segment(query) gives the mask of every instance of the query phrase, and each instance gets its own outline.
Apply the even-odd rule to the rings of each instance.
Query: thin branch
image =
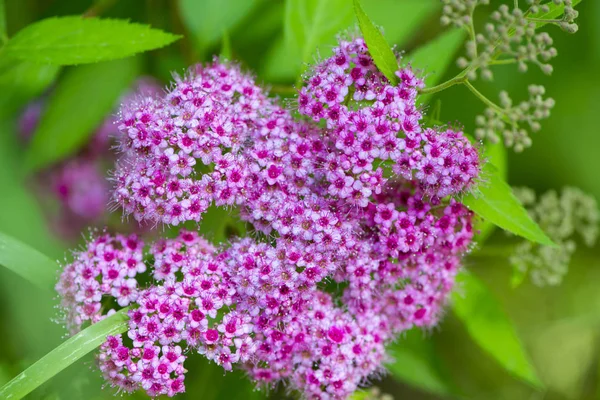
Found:
[[[501,115],[505,115],[506,111],[502,108],[490,100],[486,97],[480,92],[467,80],[465,80],[464,85],[477,97],[485,104]]]

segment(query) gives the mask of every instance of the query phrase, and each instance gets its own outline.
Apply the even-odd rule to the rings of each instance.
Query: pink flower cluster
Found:
[[[149,97],[139,102],[127,103],[122,107],[119,128],[122,132],[121,149],[124,154],[117,167],[115,197],[126,213],[131,213],[138,220],[160,221],[170,224],[177,224],[184,221],[200,221],[204,212],[212,202],[220,206],[239,204],[243,200],[248,168],[241,152],[256,124],[271,107],[270,101],[250,77],[242,74],[238,68],[216,63],[207,67],[198,66],[190,71],[186,78],[177,78],[175,87],[163,97]]]
[[[114,300],[110,307],[117,306],[124,307],[137,299],[139,292],[136,276],[147,269],[143,261],[143,242],[134,235],[129,236],[102,234],[86,244],[86,249],[76,254],[75,261],[65,267],[56,288],[62,300],[63,307],[67,313],[66,318],[67,326],[71,333],[77,333],[86,321],[96,322],[103,318],[106,313],[111,311],[102,310],[104,297],[109,297]]]
[[[476,151],[462,134],[448,130],[440,133],[433,130],[423,130],[419,122],[422,116],[415,103],[418,88],[423,87],[423,83],[407,68],[395,72],[402,82],[394,87],[378,70],[368,52],[367,46],[361,37],[350,41],[342,41],[331,57],[314,67],[307,85],[301,89],[298,100],[299,112],[310,117],[315,121],[325,120],[328,130],[325,134],[339,152],[339,165],[346,174],[358,174],[362,177],[365,171],[371,171],[376,163],[391,161],[397,174],[409,180],[416,178],[426,194],[432,197],[442,198],[463,191],[472,184],[479,171],[479,158]],[[370,190],[377,191],[381,186],[374,185]]]
[[[111,115],[104,120],[91,136],[90,140],[80,152],[60,163],[42,172],[39,180],[44,190],[50,192],[60,203],[59,215],[56,219],[56,229],[67,236],[78,233],[84,226],[91,222],[96,222],[104,216],[109,202],[111,189],[110,184],[105,175],[108,165],[114,161],[114,157],[111,152],[112,136],[116,136],[118,132],[115,123],[115,118]],[[20,133],[23,139],[29,140],[38,125],[45,107],[45,101],[38,100],[28,105],[22,114],[19,123]],[[128,103],[142,96],[148,96],[157,93],[163,90],[152,78],[140,78],[120,100]]]
[[[129,391],[143,388],[150,396],[171,395],[184,391],[186,349],[192,349],[230,371],[236,364],[258,383],[270,385],[283,381],[310,399],[345,399],[360,386],[384,371],[385,345],[409,328],[434,326],[441,316],[462,257],[472,241],[472,213],[449,196],[470,188],[481,168],[478,153],[459,131],[422,129],[415,99],[422,82],[407,68],[398,71],[401,82],[394,87],[377,71],[362,39],[341,43],[331,58],[316,66],[298,100],[299,111],[312,119],[296,120],[235,66],[216,63],[196,67],[163,97],[149,97],[124,104],[119,122],[122,155],[116,171],[114,200],[138,220],[173,224],[201,220],[209,205],[238,207],[241,218],[251,223],[258,234],[216,248],[193,232],[182,230],[178,238],[159,240],[147,249],[148,272],[138,277],[127,336],[109,337],[99,353],[100,367],[109,383]],[[87,298],[71,294],[82,292],[84,270],[105,271],[115,263],[89,258],[108,238],[92,241],[64,271],[58,286],[73,327],[102,316],[84,317]],[[92,298],[113,297],[121,306],[125,304],[118,291],[102,291],[103,272],[85,275],[99,284],[88,284]],[[337,281],[339,290],[327,291],[324,284]],[[141,282],[150,278],[152,283],[143,290]]]

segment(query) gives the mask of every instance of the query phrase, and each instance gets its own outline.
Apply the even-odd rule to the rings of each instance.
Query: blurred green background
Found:
[[[502,254],[492,257],[474,252],[464,260],[467,267],[485,282],[511,319],[546,389],[536,389],[511,375],[471,339],[464,326],[451,313],[431,332],[410,332],[395,345],[409,350],[398,353],[395,368],[405,368],[404,373],[390,375],[375,384],[397,399],[600,399],[600,246],[590,250],[580,245],[562,286],[541,289],[527,283],[513,290],[510,286],[511,268]],[[229,41],[232,57],[257,75],[259,81],[272,85],[275,90],[286,92],[296,80],[305,63],[315,61],[314,48],[318,43],[320,55],[326,55],[337,31],[354,25],[350,0],[321,0],[337,12],[312,23],[324,25],[301,49],[287,41],[285,0],[99,0],[6,0],[7,29],[10,36],[31,22],[53,16],[83,14],[129,19],[186,36],[167,48],[136,56],[139,73],[150,74],[168,83],[172,71],[183,72],[186,66],[221,53],[223,38]],[[573,184],[600,199],[600,132],[598,118],[600,107],[600,0],[585,0],[578,6],[580,31],[573,36],[549,26],[559,55],[554,62],[554,74],[549,77],[534,70],[521,75],[512,67],[496,69],[494,82],[476,82],[482,92],[495,100],[500,89],[508,90],[516,101],[524,99],[528,83],[543,84],[558,104],[540,132],[533,135],[533,147],[520,154],[509,153],[509,184],[530,186],[538,192]],[[5,67],[0,60],[0,230],[23,240],[51,257],[62,260],[74,244],[59,239],[48,226],[47,217],[23,167],[23,144],[17,140],[15,125],[23,106],[75,67],[45,67],[21,65],[16,68]],[[0,385],[7,381],[66,338],[64,329],[52,320],[56,315],[56,295],[42,292],[12,273],[0,268]],[[444,29],[438,24],[441,7],[437,0],[364,0],[364,9],[374,22],[382,26],[388,41],[407,53],[434,38]],[[188,393],[180,398],[213,399],[286,398],[285,391],[256,392],[240,372],[225,374],[199,357],[190,357],[186,382]],[[111,398],[113,390],[101,390],[102,382],[90,356],[67,369],[28,397],[52,399]],[[483,111],[484,105],[464,87],[453,87],[435,97],[432,104],[440,100],[442,121],[460,121],[466,132],[473,132],[475,115]],[[483,7],[477,12],[477,23],[484,21],[491,8]],[[493,245],[504,238],[497,230],[489,241]],[[443,75],[448,79],[459,70],[452,65]],[[414,66],[435,74],[426,63]],[[91,93],[88,107],[95,107]],[[318,8],[317,0],[306,0]],[[494,7],[502,2],[492,0]]]

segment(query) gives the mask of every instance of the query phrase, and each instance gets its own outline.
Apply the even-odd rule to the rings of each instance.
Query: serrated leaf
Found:
[[[7,400],[19,400],[64,369],[78,360],[102,344],[108,335],[114,335],[125,332],[128,327],[127,309],[123,309],[109,317],[90,326],[61,344],[9,382],[0,389],[0,398]]]
[[[4,55],[27,61],[59,65],[71,65],[92,63],[128,57],[138,53],[163,47],[177,40],[180,36],[164,32],[146,25],[115,19],[83,18],[79,16],[67,16],[50,18],[42,20],[27,26],[10,39],[3,49]]]
[[[457,281],[462,293],[454,292],[453,297],[452,310],[462,322],[473,340],[504,367],[509,372],[538,388],[543,388],[543,384],[538,377],[520,340],[513,325],[503,310],[501,305],[498,301],[483,283],[471,273],[461,272],[457,277]]]
[[[398,62],[394,53],[381,32],[373,23],[366,14],[362,8],[359,0],[354,0],[354,9],[357,20],[370,54],[378,68],[394,86],[399,80],[395,73],[398,69]]]
[[[110,62],[87,65],[73,68],[67,72],[50,97],[37,129],[32,138],[26,157],[26,163],[30,169],[38,169],[58,161],[74,153],[87,143],[89,138],[104,119],[112,113],[119,97],[128,87],[137,74],[138,64],[136,58],[130,58]]]
[[[388,347],[388,351],[394,361],[386,365],[392,376],[397,379],[422,390],[440,395],[450,395],[454,392],[446,377],[441,371],[432,343],[423,337],[423,333],[418,329],[412,329],[405,334],[407,335]]]
[[[531,241],[550,246],[556,247],[556,245],[532,219],[528,214],[526,210],[514,195],[510,187],[499,175],[498,170],[489,162],[484,165],[481,175],[482,181],[479,185],[473,192],[463,197],[462,203],[482,218],[513,234],[521,236]]]
[[[13,237],[0,232],[0,265],[12,271],[38,287],[42,289],[51,291],[56,279],[56,273],[58,268],[57,263],[38,251]]]
[[[451,66],[455,59],[454,55],[461,48],[467,34],[462,30],[456,29],[451,29],[438,36],[409,54],[403,62],[409,63],[415,68],[426,71],[425,80],[426,87],[430,87],[438,84],[443,77],[447,69]],[[425,94],[418,97],[419,102],[426,103],[430,100],[432,94]]]
[[[225,31],[230,31],[260,2],[256,0],[180,0],[179,5],[182,19],[189,31],[193,34],[196,41],[201,47],[209,46],[218,42],[222,37]]]

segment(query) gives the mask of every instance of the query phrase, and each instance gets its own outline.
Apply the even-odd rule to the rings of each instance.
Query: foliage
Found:
[[[52,289],[56,272],[55,258],[74,246],[61,243],[51,232],[47,209],[43,209],[30,174],[56,164],[80,150],[132,81],[141,73],[164,76],[161,66],[209,59],[215,54],[242,63],[281,96],[290,96],[313,61],[327,57],[338,33],[359,28],[378,67],[390,82],[397,82],[398,63],[424,71],[426,87],[418,98],[436,122],[458,119],[465,122],[465,131],[478,132],[473,120],[473,99],[482,100],[497,120],[486,125],[509,147],[524,151],[530,141],[515,146],[521,133],[517,125],[534,121],[522,113],[516,118],[510,98],[497,106],[484,94],[497,87],[526,87],[526,78],[496,72],[496,83],[475,83],[475,77],[489,78],[488,68],[514,63],[499,53],[501,37],[491,36],[490,49],[468,47],[477,41],[476,30],[486,30],[478,17],[493,13],[474,0],[468,24],[441,32],[431,17],[441,8],[437,2],[411,0],[395,1],[286,0],[284,5],[263,1],[183,1],[143,6],[106,1],[86,11],[87,1],[45,5],[42,0],[23,3],[0,1],[0,184],[3,190],[0,202],[0,267],[0,280],[14,278],[20,285],[2,284],[2,304],[0,384],[17,376],[0,389],[0,398],[22,398],[50,379],[36,392],[67,398],[73,393],[68,386],[53,385],[50,378],[63,379],[78,375],[69,366],[95,349],[107,335],[126,331],[126,315],[121,311],[58,345],[57,329],[49,330],[46,339],[35,323],[57,317],[39,304],[52,305],[51,295],[28,296],[25,291]],[[531,218],[507,183],[528,184],[544,189],[572,182],[599,196],[600,188],[593,172],[599,164],[591,155],[598,139],[586,146],[576,139],[580,132],[593,132],[597,118],[589,109],[600,100],[588,82],[597,82],[600,54],[592,36],[582,39],[593,27],[583,25],[579,42],[558,39],[553,46],[571,56],[557,59],[557,75],[568,84],[545,80],[557,102],[545,135],[525,157],[510,156],[510,172],[504,147],[489,140],[493,135],[477,133],[486,163],[475,193],[455,197],[479,216],[477,247],[464,263],[475,272],[462,273],[451,307],[453,316],[430,335],[412,331],[389,347],[393,358],[382,391],[400,397],[421,398],[420,390],[442,399],[453,396],[526,399],[545,388],[558,393],[557,398],[591,399],[600,388],[597,379],[584,379],[597,373],[598,364],[589,360],[580,370],[561,365],[561,359],[551,358],[557,340],[599,346],[592,332],[598,318],[576,319],[597,312],[600,301],[592,288],[584,301],[577,289],[591,287],[600,277],[587,272],[598,266],[597,247],[587,251],[593,256],[575,256],[565,287],[548,306],[540,300],[549,294],[523,283],[517,290],[509,287],[512,238],[492,233],[494,226],[535,243],[527,246],[555,246],[547,227],[536,224],[544,217]],[[190,384],[187,397],[230,398],[249,396],[250,385],[238,374],[223,375],[204,361],[191,365],[196,382]],[[233,212],[211,208],[199,229],[217,244],[248,229]],[[26,103],[44,94],[49,104],[28,146],[16,140],[17,118]],[[526,17],[543,33],[574,29],[563,5],[549,4],[547,9],[533,9]],[[454,332],[465,332],[452,347],[469,351],[483,350],[485,360],[462,364],[452,360],[450,346],[443,341]],[[448,74],[466,37],[466,57],[459,72]],[[87,381],[99,373],[85,371],[80,385],[92,393],[96,388]],[[576,10],[597,12],[600,8],[596,2],[584,2]],[[574,376],[567,383],[552,379],[564,369]],[[537,332],[549,325],[539,344],[529,330]],[[509,37],[519,36],[519,27],[513,24],[506,30]],[[253,390],[252,397],[263,398],[270,394]],[[44,352],[45,356],[17,375]],[[160,52],[131,56],[164,47]],[[457,85],[468,90],[445,90]],[[101,10],[102,17],[86,15]],[[279,398],[284,394],[275,391],[270,397]],[[460,328],[453,327],[452,320],[459,320]],[[105,391],[96,398],[109,398]],[[564,73],[570,67],[579,73]],[[560,335],[552,335],[560,324]],[[401,58],[396,50],[407,51]]]

